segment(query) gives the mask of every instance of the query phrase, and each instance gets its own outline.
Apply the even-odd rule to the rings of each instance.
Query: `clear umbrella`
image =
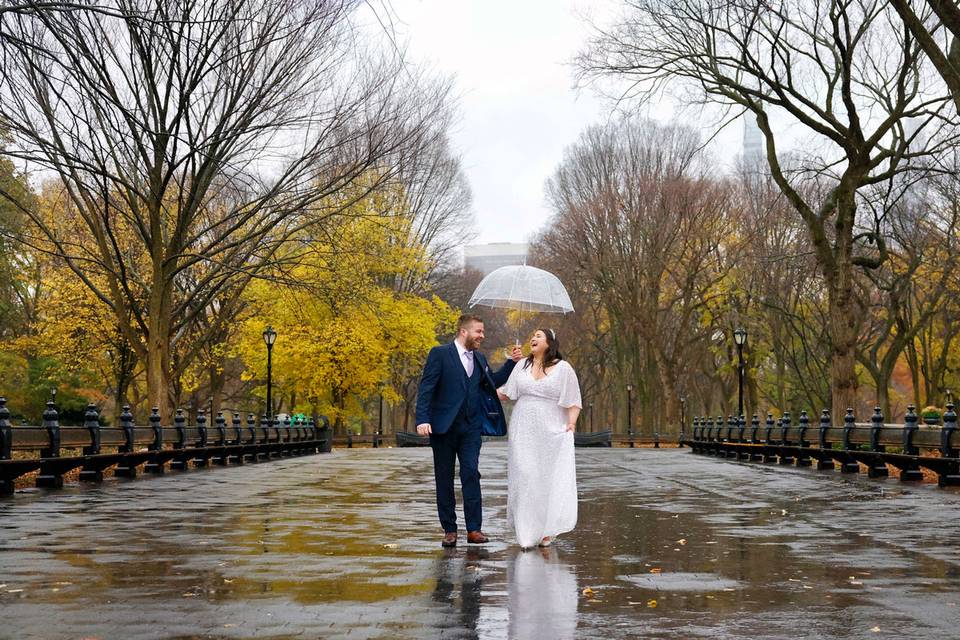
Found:
[[[540,269],[524,265],[512,265],[499,268],[487,275],[480,283],[472,295],[468,304],[472,307],[478,305],[532,312],[567,313],[574,311],[569,295],[561,282],[555,275]]]
[[[526,312],[567,313],[574,311],[569,295],[560,280],[554,275],[546,271],[525,265],[512,265],[499,268],[487,275],[480,283],[470,298],[468,306],[472,307],[477,305],[518,310],[522,313]]]

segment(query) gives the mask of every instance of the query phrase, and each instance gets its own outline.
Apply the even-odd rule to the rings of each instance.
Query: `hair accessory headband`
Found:
[[[555,341],[556,339],[556,335],[554,330],[552,329],[548,329],[551,335],[551,339]]]

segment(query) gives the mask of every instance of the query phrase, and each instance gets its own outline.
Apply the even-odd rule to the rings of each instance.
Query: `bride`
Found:
[[[504,387],[498,390],[501,399],[516,400],[509,423],[508,476],[508,525],[513,527],[520,547],[548,546],[557,535],[573,530],[577,520],[577,493],[574,456],[573,431],[582,406],[579,384],[572,366],[562,359],[555,331],[549,329],[538,329],[530,339],[530,354],[521,366],[515,367]]]

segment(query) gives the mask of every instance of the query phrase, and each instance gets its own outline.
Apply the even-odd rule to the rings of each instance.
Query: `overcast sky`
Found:
[[[478,242],[524,241],[545,223],[549,215],[544,196],[544,182],[558,164],[564,150],[588,124],[604,120],[610,112],[606,104],[588,92],[578,94],[573,88],[573,73],[568,63],[588,38],[588,27],[581,17],[587,11],[596,18],[611,15],[611,3],[604,0],[498,0],[472,1],[430,0],[392,0],[392,5],[401,24],[396,25],[414,58],[433,65],[442,72],[453,74],[461,103],[461,120],[454,134],[454,146],[460,151],[473,193]]]
[[[461,120],[454,134],[454,147],[461,153],[472,190],[478,243],[526,240],[549,220],[550,212],[545,201],[544,184],[562,158],[563,149],[575,141],[585,126],[606,121],[612,112],[609,104],[589,90],[575,91],[571,60],[587,41],[591,31],[589,21],[608,25],[616,16],[622,4],[611,0],[390,0],[398,22],[399,39],[408,46],[413,58],[454,77],[461,104]],[[742,128],[738,124],[722,135],[720,148],[739,150]],[[649,112],[665,120],[671,110],[661,107]]]

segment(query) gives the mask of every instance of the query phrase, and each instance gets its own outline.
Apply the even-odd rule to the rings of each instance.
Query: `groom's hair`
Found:
[[[483,320],[480,316],[472,314],[465,314],[460,316],[457,323],[457,328],[458,332],[466,327],[471,323],[476,322],[483,323]]]

